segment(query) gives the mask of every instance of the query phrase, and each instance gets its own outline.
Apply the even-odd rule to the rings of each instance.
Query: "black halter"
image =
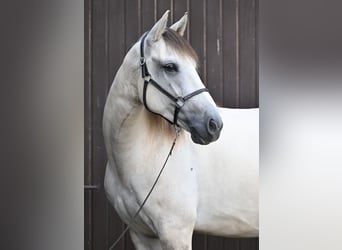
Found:
[[[165,119],[172,124],[177,125],[177,121],[179,112],[184,105],[186,101],[195,96],[203,92],[208,92],[208,89],[206,88],[199,89],[183,97],[184,96],[178,96],[176,97],[171,94],[161,86],[155,81],[152,78],[148,71],[146,63],[146,60],[144,56],[144,43],[148,33],[146,33],[141,40],[140,49],[141,58],[140,56],[140,62],[142,73],[142,78],[144,79],[143,96],[143,102],[146,109],[150,112],[159,115],[161,115],[154,112],[149,109],[147,104],[146,97],[147,87],[150,82],[154,87],[155,87],[162,93],[170,99],[175,103],[174,117],[173,122],[172,122],[165,117],[163,116],[164,120]]]

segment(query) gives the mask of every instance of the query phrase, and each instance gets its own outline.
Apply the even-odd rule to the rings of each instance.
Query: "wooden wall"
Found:
[[[203,80],[207,85],[215,101],[221,106],[239,108],[258,107],[257,24],[258,0],[138,0],[85,0],[85,181],[85,250],[107,250],[113,241],[117,238],[124,226],[112,207],[107,202],[103,188],[103,181],[106,159],[102,135],[102,117],[104,105],[109,88],[126,52],[135,43],[142,33],[150,29],[154,23],[167,9],[171,10],[171,23],[179,19],[185,11],[189,11],[189,25],[186,36],[198,54],[200,61],[200,74]],[[258,250],[258,239],[231,239],[195,234],[193,242],[193,250]],[[134,249],[128,234],[125,239],[121,241],[117,249],[126,250]]]

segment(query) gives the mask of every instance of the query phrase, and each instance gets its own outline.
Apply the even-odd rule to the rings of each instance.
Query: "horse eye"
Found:
[[[177,72],[178,70],[177,66],[173,63],[170,63],[163,65],[164,70],[167,72]]]

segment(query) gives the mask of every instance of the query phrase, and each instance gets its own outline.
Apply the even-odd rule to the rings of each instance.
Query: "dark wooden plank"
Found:
[[[151,29],[153,26],[156,20],[156,14],[154,6],[154,0],[145,0],[141,2],[141,16],[142,32],[144,32]],[[158,18],[160,18],[159,16]]]
[[[190,0],[174,0],[174,4],[172,16],[173,21],[172,23],[176,22],[186,13],[184,12],[189,12],[189,8]],[[187,28],[186,32],[184,35],[185,38],[188,39],[189,39],[189,28]]]
[[[92,0],[86,0],[84,4],[84,62],[85,62],[84,69],[84,123],[85,121],[84,130],[84,184],[87,185],[92,183],[91,172],[92,162],[91,158],[92,154],[92,137],[91,130],[92,125],[91,90],[91,76],[92,66],[91,62],[92,58],[92,35],[91,31],[92,19]],[[92,245],[93,241],[92,236],[92,195],[91,191],[85,191],[84,196],[84,250],[91,250],[93,249]]]
[[[124,1],[125,3],[125,52],[127,52],[132,45],[134,45],[141,35],[141,27],[140,14],[141,16],[140,10],[140,6],[134,1]],[[138,3],[140,2],[139,0]]]
[[[125,0],[117,0],[115,1],[109,1],[109,43],[108,41],[109,47],[109,79],[111,84],[117,71],[121,65],[126,52],[125,51],[125,38],[126,40],[125,33]]]
[[[207,16],[206,43],[207,48],[206,52],[207,62],[207,79],[208,87],[212,96],[219,105],[222,105],[223,101],[223,70],[222,66],[223,62],[222,47],[222,0],[216,0],[208,2],[206,16]]]
[[[93,184],[101,186],[99,190],[93,192],[93,202],[92,206],[93,212],[93,249],[100,250],[108,249],[108,209],[106,197],[105,198],[103,187],[103,180],[105,169],[106,158],[102,133],[102,115],[108,89],[109,82],[108,47],[108,0],[93,0],[92,45],[92,63],[93,67],[92,74],[92,91],[91,95],[92,103],[92,166]]]
[[[255,239],[255,250],[259,250],[259,237]]]
[[[255,0],[255,61],[256,59],[255,72],[256,89],[255,93],[256,97],[255,103],[255,107],[259,107],[259,0]]]
[[[259,249],[259,245],[258,238],[248,238],[244,239],[240,239],[240,246],[239,250],[257,250]]]
[[[258,250],[259,248],[259,243],[258,238],[228,238],[213,236],[208,236],[207,243],[207,250]]]
[[[190,0],[189,24],[188,28],[190,32],[190,37],[189,39],[190,43],[196,52],[199,58],[199,73],[201,77],[205,84],[206,84],[205,53],[205,34],[204,36],[205,28],[205,14],[204,16],[205,10],[205,0],[200,1],[196,0]]]
[[[223,39],[223,107],[239,107],[238,89],[237,72],[236,48],[237,50],[236,37],[236,0],[224,0],[223,3],[223,21],[222,25]]]
[[[205,234],[195,233],[194,232],[192,244],[192,249],[197,250],[207,250],[207,236]]]
[[[235,238],[224,238],[223,241],[223,249],[226,250],[240,250],[240,240]],[[252,248],[253,249],[248,249],[251,250],[256,250]]]
[[[240,71],[239,77],[240,81],[240,91],[239,95],[240,99],[240,107],[246,108],[251,107],[256,107],[258,102],[257,101],[257,90],[258,86],[256,67],[257,69],[256,46],[256,0],[249,1],[239,1],[239,37]]]
[[[170,0],[159,0],[155,3],[157,4],[156,9],[157,7],[157,17],[158,19],[164,14],[166,10],[171,10],[171,3],[174,1]],[[169,23],[172,23],[170,22],[171,18],[169,18]]]
[[[189,7],[190,1],[188,0],[174,0],[173,16],[174,22],[175,22],[181,18],[184,14],[185,12],[189,11]]]
[[[224,239],[222,237],[212,236],[208,236],[207,239],[207,249],[210,250],[227,250],[225,249],[224,248]]]

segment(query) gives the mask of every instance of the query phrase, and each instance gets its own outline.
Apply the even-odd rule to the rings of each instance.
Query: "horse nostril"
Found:
[[[211,119],[210,119],[208,123],[208,132],[213,135],[214,134],[218,131],[219,127],[219,126],[215,120]]]

